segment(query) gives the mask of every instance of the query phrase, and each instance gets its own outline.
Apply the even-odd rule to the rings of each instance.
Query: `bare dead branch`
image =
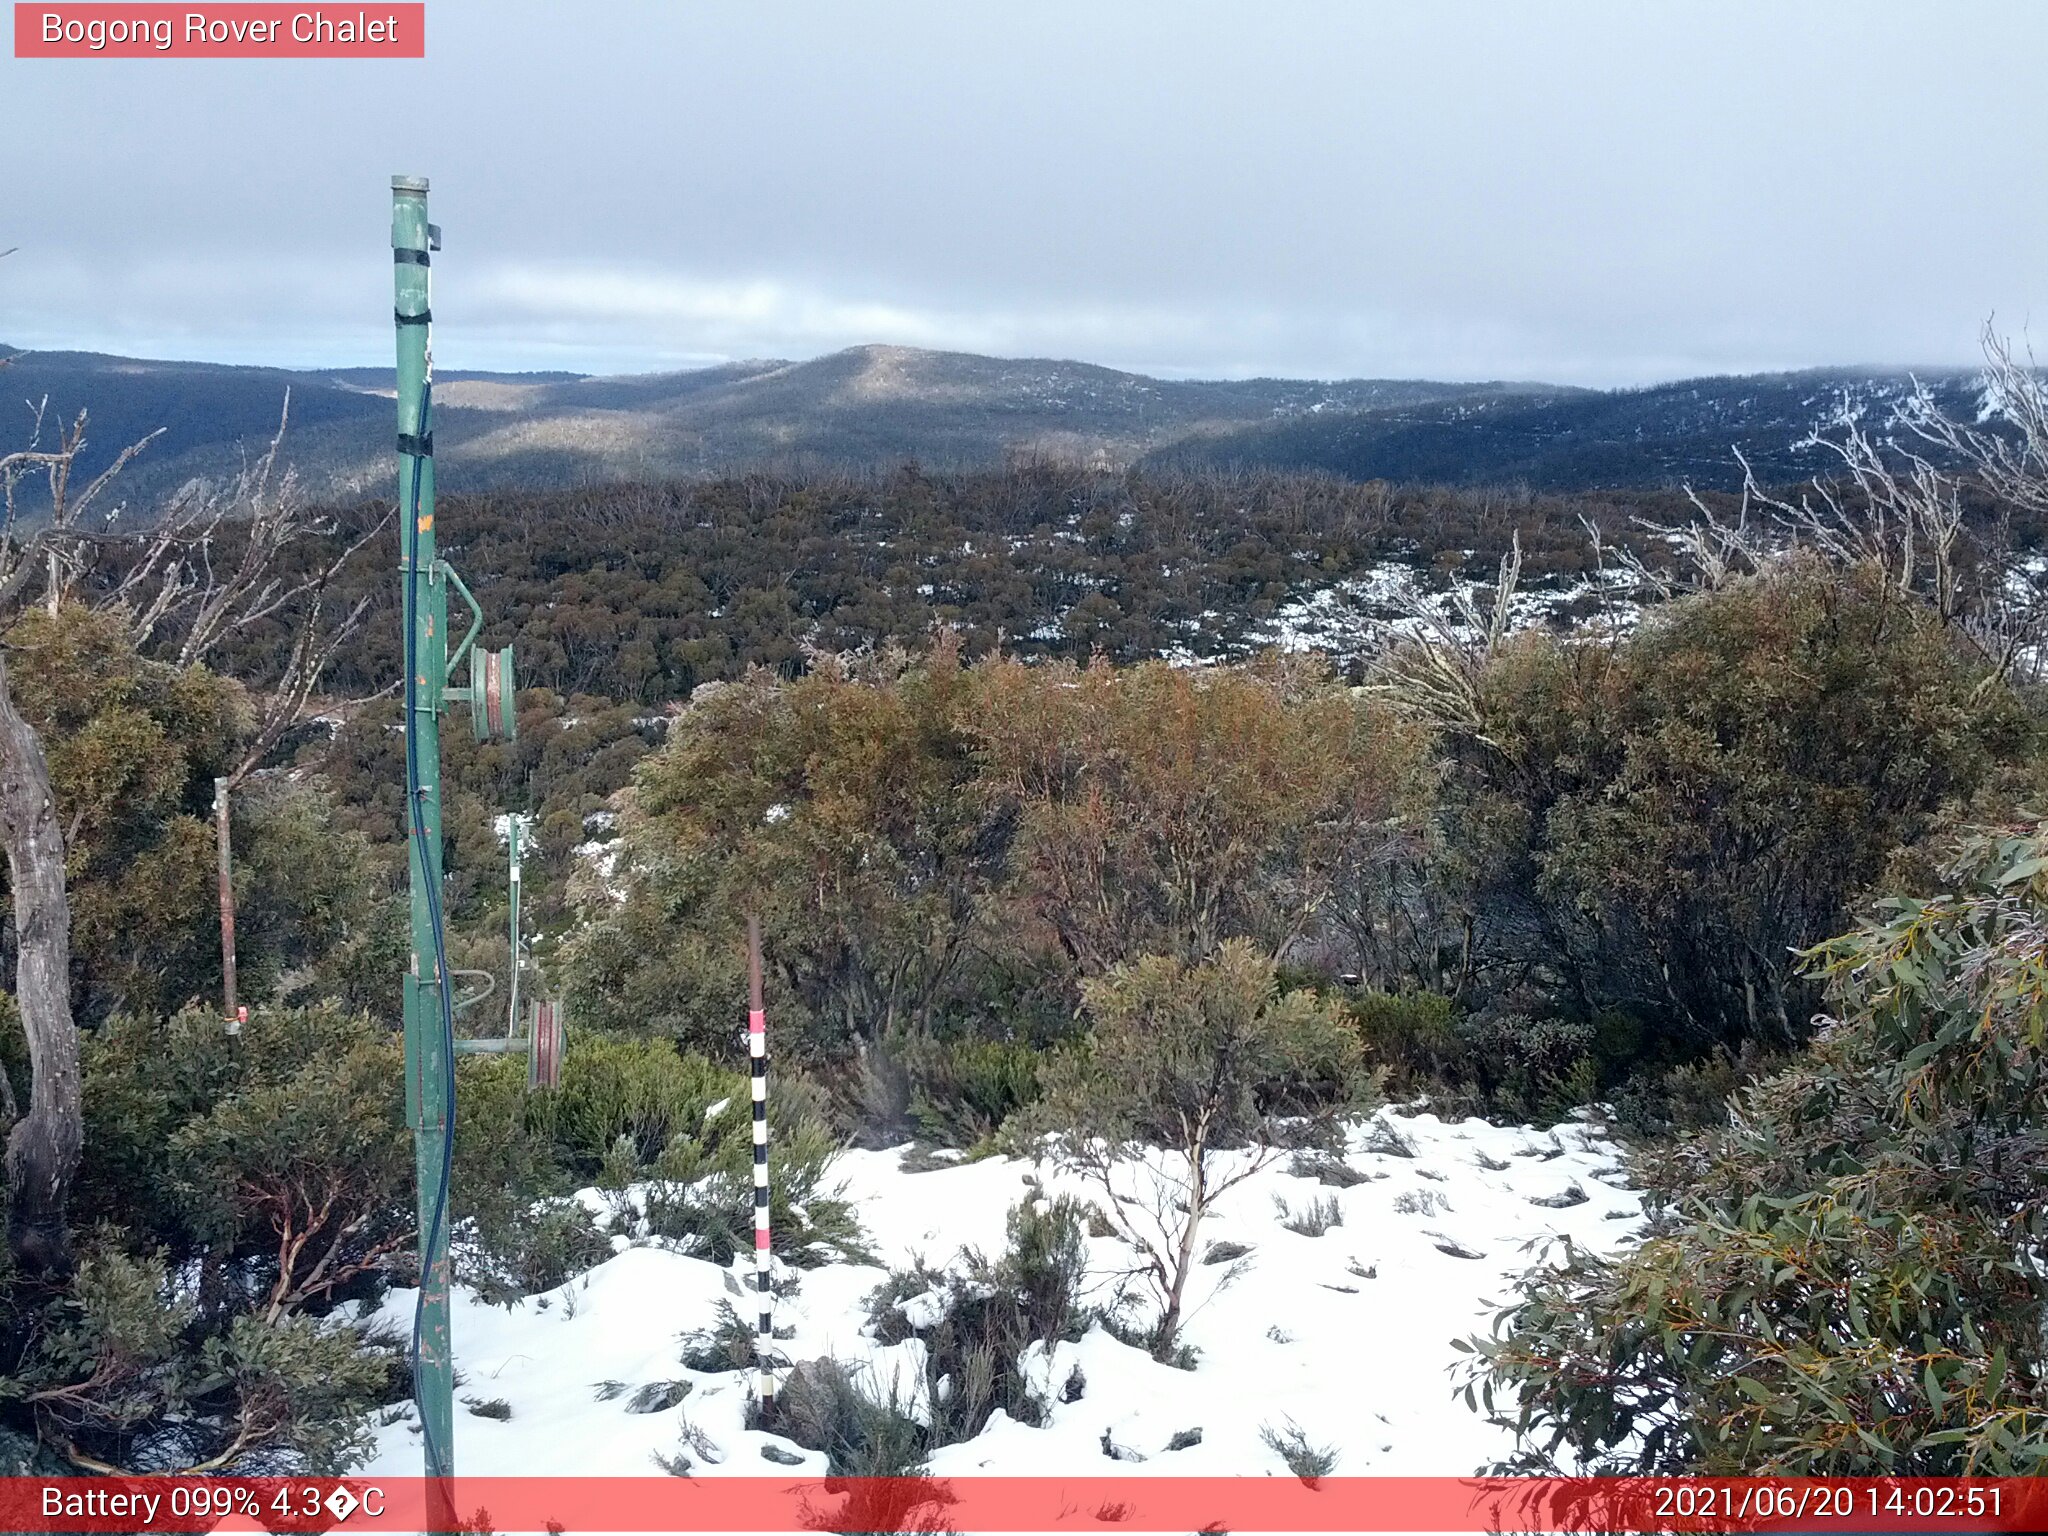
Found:
[[[2048,516],[2048,398],[2036,369],[2015,359],[2009,344],[1987,325],[1983,336],[1987,416],[1974,424],[1949,416],[1919,379],[1884,431],[1867,426],[1846,401],[1798,445],[1826,452],[1832,463],[1792,496],[1768,492],[1738,449],[1744,479],[1732,519],[1686,486],[1694,517],[1682,526],[1637,519],[1637,525],[1672,549],[1673,565],[1654,566],[1635,550],[1619,550],[1618,563],[1645,589],[1663,597],[1714,589],[1802,554],[1816,554],[1834,566],[1871,571],[1902,596],[1921,603],[1980,650],[1998,675],[2039,671],[2048,634],[2048,568],[2022,558],[2010,531],[2013,510]],[[1966,517],[1965,497],[1973,485],[1989,495],[1997,510],[1990,525]]]
[[[1522,563],[1518,533],[1499,566],[1490,601],[1483,609],[1471,588],[1455,586],[1446,607],[1411,589],[1393,599],[1414,631],[1409,638],[1389,647],[1377,658],[1368,686],[1401,712],[1489,744],[1480,692],[1481,679],[1510,634]]]

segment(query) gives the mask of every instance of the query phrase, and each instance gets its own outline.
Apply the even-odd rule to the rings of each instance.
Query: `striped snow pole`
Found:
[[[773,1338],[771,1276],[771,1242],[767,1107],[767,1066],[759,923],[750,915],[748,922],[749,1015],[748,1030],[751,1078],[756,1276],[759,1312],[754,1349],[760,1401],[764,1416],[772,1410],[776,1385],[769,1364]]]

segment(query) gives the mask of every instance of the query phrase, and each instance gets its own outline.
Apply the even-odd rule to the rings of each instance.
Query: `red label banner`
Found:
[[[2011,1532],[2048,1530],[2048,1480],[1812,1478],[1471,1479],[1375,1477],[983,1477],[838,1479],[798,1473],[783,1476],[454,1478],[439,1484],[416,1478],[0,1478],[0,1529],[16,1532],[409,1532],[463,1529],[517,1532],[1087,1531],[1148,1532],[1628,1532]]]
[[[424,58],[425,3],[384,3],[319,5],[259,3],[199,4],[38,4],[17,2],[14,7],[14,50],[16,58]]]

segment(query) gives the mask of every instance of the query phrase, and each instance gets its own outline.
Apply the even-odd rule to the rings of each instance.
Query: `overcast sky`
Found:
[[[522,3],[429,0],[426,61],[0,61],[0,250],[0,342],[295,366],[389,361],[388,176],[426,173],[446,246],[435,267],[436,356],[440,366],[635,371],[738,357],[804,357],[867,341],[1088,360],[1162,374],[1532,378],[1599,385],[1832,363],[1969,363],[1987,315],[2012,332],[2048,323],[2048,5],[2014,3],[1735,3],[1388,0],[1028,0]]]

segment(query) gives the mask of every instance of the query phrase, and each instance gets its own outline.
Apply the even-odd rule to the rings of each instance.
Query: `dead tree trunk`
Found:
[[[230,805],[232,778],[224,776],[215,778],[215,802],[218,895],[222,953],[224,1017],[231,1022],[237,1018],[237,973],[235,939],[236,910],[232,874],[231,820]]]
[[[83,1141],[79,1044],[69,999],[69,912],[64,851],[42,742],[12,702],[5,656],[0,653],[0,837],[7,855],[18,946],[15,995],[29,1050],[32,1086],[28,1109],[9,1134],[5,1158],[11,1199],[7,1238],[16,1263],[27,1273],[63,1273],[71,1264],[67,1203]]]
[[[1206,1115],[1203,1124],[1190,1139],[1188,1149],[1190,1167],[1186,1219],[1174,1252],[1174,1268],[1166,1289],[1162,1314],[1153,1342],[1153,1357],[1163,1363],[1171,1358],[1180,1331],[1185,1287],[1195,1262],[1196,1238],[1210,1198],[1207,1176]]]

